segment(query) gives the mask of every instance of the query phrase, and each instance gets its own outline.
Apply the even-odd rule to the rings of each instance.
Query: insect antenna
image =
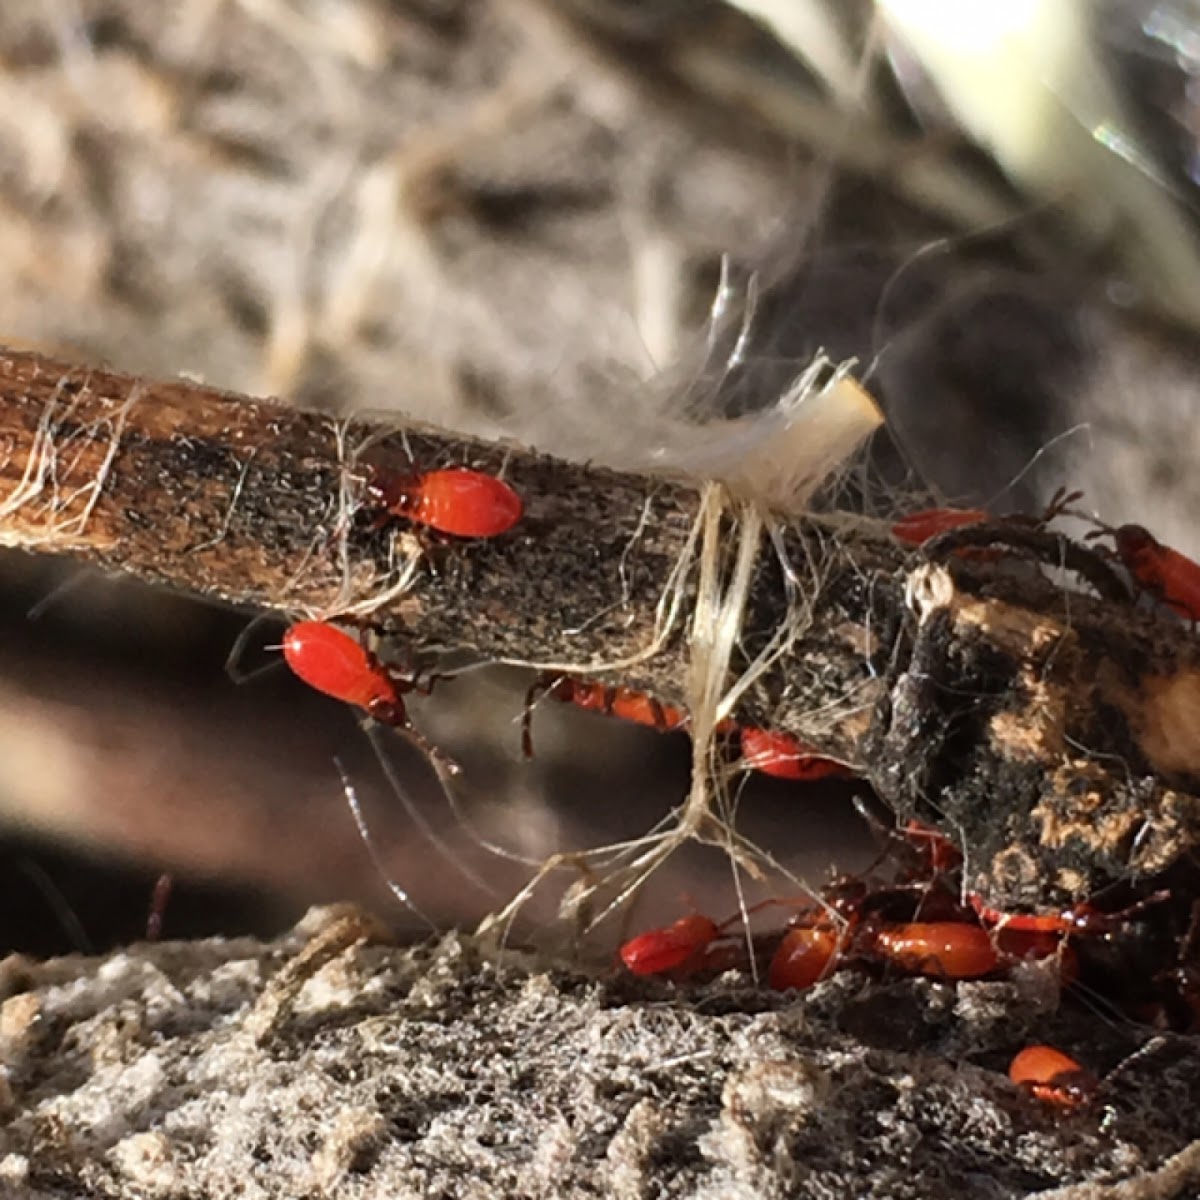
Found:
[[[382,741],[380,724],[370,719],[366,719],[360,722],[393,793],[400,802],[408,818],[438,855],[460,875],[473,885],[489,895],[496,896],[496,890],[463,861],[461,853],[457,853],[444,839],[405,786]],[[452,772],[445,757],[439,752],[429,754],[430,747],[424,738],[409,727],[395,727],[397,733],[426,754],[436,773],[444,795],[454,812],[458,812],[449,783]]]
[[[21,858],[15,862],[16,869],[27,878],[40,894],[53,913],[61,928],[76,951],[90,956],[96,951],[77,913],[62,890],[45,869],[33,859]]]
[[[265,624],[275,621],[276,617],[266,614],[259,614],[247,623],[239,633],[226,659],[224,670],[229,679],[237,686],[241,686],[279,668],[283,660],[278,658],[247,670],[241,664],[245,657],[255,630]],[[261,647],[265,650],[282,650],[281,644]]]
[[[377,873],[399,903],[414,915],[432,931],[436,932],[437,926],[421,909],[410,896],[388,872],[379,852],[364,815],[358,795],[340,758],[335,757],[334,762],[342,782],[343,794],[354,821],[361,840]]]

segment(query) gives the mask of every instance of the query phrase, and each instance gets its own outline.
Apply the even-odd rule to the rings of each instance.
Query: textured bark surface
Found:
[[[1021,982],[959,984],[899,980],[868,986],[852,972],[837,976],[802,999],[766,994],[733,977],[681,991],[481,947],[459,938],[402,951],[371,943],[372,925],[357,914],[313,912],[294,934],[272,944],[243,940],[133,947],[108,959],[4,964],[0,1044],[6,1071],[0,1139],[0,1184],[24,1197],[297,1197],[873,1197],[901,1200],[1042,1195],[1068,1200],[1171,1200],[1200,1190],[1200,1047],[1193,1038],[1157,1037],[1075,1013],[1057,1013],[1035,971]],[[1018,1045],[1047,1038],[1070,1047],[1085,1042],[1092,1067],[1111,1072],[1091,1107],[1067,1114],[1049,1109],[1011,1086],[1002,1073]]]
[[[180,383],[158,384],[15,353],[0,359],[0,433],[6,441],[8,498],[0,514],[0,542],[77,555],[143,578],[234,603],[287,611],[357,613],[419,655],[444,645],[489,659],[595,672],[594,664],[625,660],[633,665],[600,676],[683,705],[697,578],[699,490],[415,430],[354,440],[353,425]],[[799,579],[815,581],[805,622],[750,687],[733,715],[743,724],[783,729],[856,768],[896,812],[941,824],[968,855],[968,884],[996,908],[1043,907],[1087,899],[1111,883],[1155,877],[1194,854],[1199,836],[1200,644],[1172,615],[1139,612],[1126,585],[1095,549],[1019,521],[979,526],[908,552],[879,525],[834,515],[795,522],[781,541]],[[514,530],[500,538],[430,544],[409,528],[381,529],[362,485],[371,468],[408,470],[416,464],[462,463],[504,475],[522,498],[526,512]],[[784,626],[791,604],[775,546],[764,537],[741,628],[742,660],[731,663],[730,685]],[[679,612],[655,652],[656,620],[679,570]],[[414,565],[396,589],[397,559]]]

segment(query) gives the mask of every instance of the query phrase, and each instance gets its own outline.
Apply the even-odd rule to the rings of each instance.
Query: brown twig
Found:
[[[0,355],[1,543],[74,556],[138,577],[243,606],[353,617],[417,647],[464,647],[484,658],[572,668],[685,704],[699,488],[552,460],[517,447],[480,444],[426,428],[383,429],[229,395],[182,381],[159,383],[19,352]],[[1091,894],[1115,879],[1156,875],[1193,851],[1200,828],[1200,751],[1194,731],[1200,650],[1187,627],[1163,615],[1138,612],[1115,587],[1102,599],[1072,589],[1046,572],[1063,564],[1093,584],[1105,578],[1084,547],[1021,528],[977,538],[1000,552],[913,555],[872,522],[815,517],[780,525],[778,545],[764,537],[731,671],[735,679],[794,614],[800,593],[807,620],[755,676],[734,709],[739,722],[786,730],[858,768],[899,813],[941,822],[967,850],[969,885],[1000,906],[1059,903]],[[523,498],[526,514],[513,532],[493,540],[440,542],[371,511],[361,486],[372,469],[410,466],[426,469],[453,461],[503,475]],[[664,625],[660,608],[671,595],[680,603],[674,622]]]
[[[579,666],[682,703],[685,667],[686,596],[679,626],[654,655],[659,606],[692,545],[699,506],[698,487],[555,461],[519,447],[484,444],[437,430],[342,421],[179,381],[161,383],[10,351],[0,357],[0,433],[8,449],[0,468],[0,543],[21,548],[70,555],[156,583],[246,607],[332,616],[355,616],[385,633],[401,633],[418,647],[445,646],[472,650],[485,659]],[[432,468],[452,462],[503,475],[522,497],[526,514],[510,536],[476,541],[437,540],[396,521],[382,530],[362,487],[372,469]],[[820,618],[841,620],[843,595],[866,571],[889,583],[894,608],[904,555],[886,536],[836,538],[815,522],[788,535],[794,562],[816,564],[830,582]],[[747,646],[765,641],[787,616],[789,602],[778,560],[764,553],[744,636]],[[745,701],[744,712],[760,724],[793,706],[778,669]],[[859,647],[847,652],[839,692],[865,677]],[[854,749],[846,733],[825,733],[827,748]],[[625,663],[618,673],[603,670],[604,663]]]

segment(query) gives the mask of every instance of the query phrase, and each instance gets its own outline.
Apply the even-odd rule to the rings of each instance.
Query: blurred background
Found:
[[[0,7],[0,342],[158,376],[183,375],[334,412],[395,410],[486,436],[511,436],[578,459],[620,463],[631,413],[684,408],[699,420],[767,405],[817,350],[856,359],[889,420],[853,477],[855,504],[880,516],[929,499],[1032,510],[1066,482],[1109,522],[1136,520],[1192,555],[1200,286],[1196,180],[1200,164],[1200,3],[1099,0],[344,0],[6,0]],[[545,854],[643,834],[687,787],[687,741],[544,702],[534,712],[535,761],[520,758],[523,676],[472,671],[419,707],[418,720],[465,767],[456,814],[410,747],[386,738],[380,748],[448,853],[434,853],[351,715],[274,669],[236,686],[224,668],[251,614],[233,613],[42,559],[8,554],[0,565],[0,950],[91,951],[144,936],[159,876],[175,880],[162,914],[165,936],[280,930],[313,902],[357,898],[401,926],[412,920],[387,894],[346,807],[338,759],[359,796],[387,873],[440,925],[470,925],[508,898]],[[814,883],[870,851],[848,789],[751,781],[743,796],[744,829]],[[694,902],[717,915],[733,910],[731,873],[718,853],[696,852],[659,873],[632,920],[671,920]],[[705,341],[715,299],[736,319],[754,296],[742,359],[714,363]],[[525,909],[525,931],[547,930],[558,901],[552,884]],[[269,664],[280,626],[257,629],[250,658]]]

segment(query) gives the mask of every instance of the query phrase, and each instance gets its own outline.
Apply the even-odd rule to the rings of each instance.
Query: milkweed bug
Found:
[[[988,906],[976,894],[969,894],[966,899],[983,923],[998,929],[1035,933],[1053,933],[1104,934],[1112,931],[1147,909],[1170,900],[1169,890],[1159,890],[1117,911],[1102,911],[1086,901],[1080,902],[1071,908],[1049,913],[1007,913]]]
[[[891,533],[898,540],[909,545],[920,546],[943,533],[994,520],[986,509],[931,508],[907,514],[891,525]],[[1041,515],[1011,514],[997,519],[1007,524],[1038,528],[1046,526],[1061,514],[1071,511],[1071,505],[1082,497],[1082,491],[1070,491],[1065,487],[1059,487]]]
[[[848,935],[845,930],[840,930],[828,922],[809,926],[801,925],[787,930],[773,955],[767,973],[768,986],[774,990],[806,990],[822,980],[836,968],[836,961]]]
[[[684,709],[662,702],[647,694],[633,689],[560,675],[540,678],[527,690],[522,725],[522,746],[525,759],[533,757],[532,736],[532,712],[537,695],[542,692],[587,711],[615,717],[663,732],[675,731],[686,727],[690,718]],[[781,779],[811,781],[825,778],[850,776],[854,773],[843,764],[822,757],[790,734],[744,727],[739,734],[743,766]],[[723,720],[716,725],[716,733],[729,734],[737,728],[731,720]]]
[[[980,920],[989,926],[998,929],[1031,934],[1063,934],[1083,930],[1093,917],[1092,911],[1085,905],[1050,913],[1007,913],[986,905],[978,895],[972,893],[967,896],[967,900]]]
[[[362,709],[381,724],[399,726],[406,725],[407,715],[397,682],[373,654],[366,649],[353,637],[335,626],[320,621],[303,621],[292,625],[285,632],[282,645],[284,658],[293,673],[312,688],[340,701]]]
[[[650,696],[632,689],[561,677],[548,689],[555,697],[586,710],[613,716],[663,731],[679,729],[687,723],[687,717],[683,710],[663,703]]]
[[[931,508],[908,514],[891,525],[892,536],[906,545],[920,546],[939,534],[969,525],[981,523],[989,519],[989,514],[983,509]]]
[[[310,620],[295,623],[285,631],[282,645],[284,658],[293,673],[313,689],[363,711],[379,724],[400,730],[441,768],[457,774],[458,766],[420,734],[411,724],[401,695],[413,691],[428,692],[434,679],[419,684],[415,674],[403,674],[389,668],[348,633],[328,623]]]
[[[743,727],[740,734],[742,761],[744,766],[770,776],[783,779],[813,781],[826,778],[851,776],[853,772],[843,764],[820,756],[790,734]]]
[[[907,972],[949,979],[966,979],[983,977],[998,969],[1001,963],[989,931],[978,925],[957,921],[906,923],[885,927],[874,932],[871,942],[873,952]]]
[[[390,514],[408,519],[437,532],[463,538],[491,538],[509,532],[523,516],[523,503],[517,493],[504,481],[486,473],[463,467],[425,471],[396,472],[375,468],[367,485],[369,496]]]
[[[1200,621],[1200,565],[1178,551],[1161,543],[1142,526],[1129,524],[1111,530],[1118,556],[1136,583],[1182,618],[1195,622]]]
[[[1008,1075],[1013,1083],[1025,1088],[1038,1099],[1064,1109],[1077,1107],[1092,1097],[1100,1082],[1096,1078],[1071,1057],[1051,1046],[1038,1044],[1026,1047],[1015,1056],[1010,1065]]]
[[[719,935],[721,927],[709,917],[697,913],[682,918],[667,927],[648,931],[625,942],[619,949],[620,959],[631,973],[644,976],[660,974],[681,969],[700,956]]]
[[[616,717],[664,732],[676,730],[685,727],[689,718],[684,710],[664,703],[636,690],[561,675],[540,678],[527,690],[522,721],[522,748],[525,759],[533,758],[532,731],[533,706],[539,693],[546,693],[561,701],[588,711]]]

